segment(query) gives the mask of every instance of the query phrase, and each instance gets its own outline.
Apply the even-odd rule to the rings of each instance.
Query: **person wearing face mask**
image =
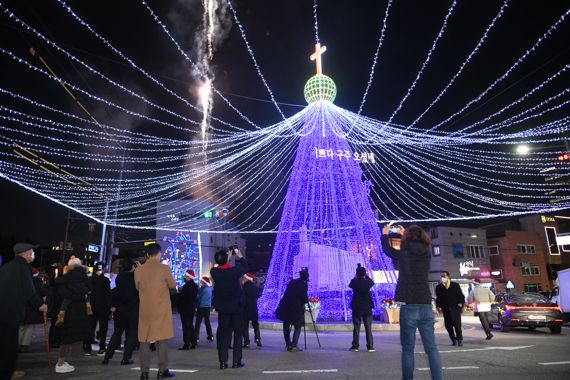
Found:
[[[461,314],[465,301],[465,297],[458,283],[452,282],[448,271],[441,272],[441,283],[436,286],[436,305],[443,313],[445,327],[454,346],[462,346],[463,336],[462,337]]]

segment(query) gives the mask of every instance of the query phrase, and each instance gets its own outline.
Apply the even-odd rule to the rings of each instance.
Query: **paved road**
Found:
[[[263,347],[243,350],[246,368],[219,370],[215,344],[202,340],[197,350],[185,351],[175,350],[180,346],[181,334],[176,316],[176,337],[170,341],[170,366],[177,374],[176,379],[264,379],[278,380],[293,379],[298,380],[311,379],[400,379],[400,349],[398,332],[375,333],[375,353],[348,351],[351,341],[351,334],[342,332],[319,333],[323,349],[318,348],[314,333],[307,334],[307,352],[291,353],[285,351],[281,335],[279,331],[262,330]],[[444,377],[448,379],[570,379],[570,328],[564,327],[561,335],[553,335],[547,330],[515,330],[505,334],[495,330],[495,338],[487,342],[480,326],[473,317],[464,319],[464,347],[452,347],[444,329],[438,330],[436,334],[444,368]],[[113,361],[107,367],[100,364],[101,358],[96,356],[81,357],[71,363],[76,366],[76,372],[69,374],[54,374],[54,379],[137,379],[140,373],[135,369],[139,363],[129,367],[119,365],[121,354],[117,353]],[[46,355],[42,350],[42,331],[39,325],[31,353],[20,355],[19,367],[27,372],[26,379],[48,379]],[[416,348],[416,379],[429,379],[428,365],[419,337]],[[156,364],[156,354],[152,358]]]

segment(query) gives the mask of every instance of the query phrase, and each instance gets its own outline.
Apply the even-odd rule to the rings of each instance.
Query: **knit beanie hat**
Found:
[[[82,264],[80,259],[72,255],[68,262],[68,269],[71,269],[76,266],[80,266]]]

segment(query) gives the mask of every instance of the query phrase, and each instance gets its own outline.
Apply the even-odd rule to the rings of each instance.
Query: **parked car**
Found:
[[[491,326],[495,325],[499,327],[502,332],[507,332],[516,327],[526,327],[530,330],[534,330],[538,327],[548,327],[552,333],[557,334],[561,332],[563,321],[563,316],[559,307],[551,302],[548,298],[536,293],[507,293],[497,295],[495,301],[492,305],[489,315],[489,322]]]

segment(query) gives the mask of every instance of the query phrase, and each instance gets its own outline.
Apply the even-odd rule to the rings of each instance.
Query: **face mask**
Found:
[[[443,277],[442,276],[441,281],[443,284],[447,283],[447,279],[448,281],[447,277]]]

